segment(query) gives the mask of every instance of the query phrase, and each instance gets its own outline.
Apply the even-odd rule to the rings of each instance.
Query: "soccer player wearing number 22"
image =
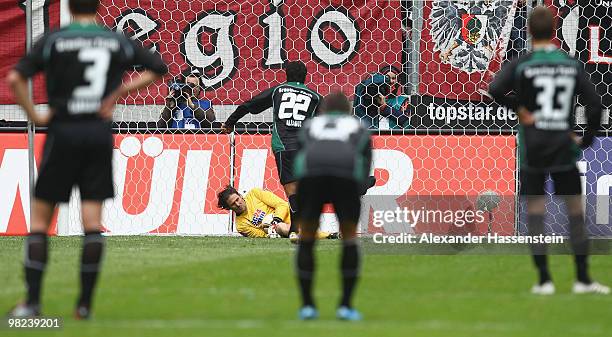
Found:
[[[499,102],[518,111],[520,123],[518,140],[521,171],[519,192],[527,198],[529,235],[538,235],[543,233],[544,216],[546,207],[545,188],[545,178],[549,173],[554,183],[555,194],[560,195],[565,201],[569,215],[570,237],[575,257],[577,279],[573,287],[573,293],[593,293],[608,294],[611,289],[590,279],[587,262],[589,243],[583,217],[580,176],[576,164],[579,147],[585,148],[590,146],[599,127],[601,116],[601,102],[581,63],[553,46],[554,17],[548,8],[540,6],[532,12],[528,23],[533,45],[533,51],[507,64],[490,84],[489,93]],[[533,259],[539,273],[539,283],[532,288],[532,293],[542,295],[554,294],[555,290],[548,268],[545,244],[533,244],[532,249]],[[575,96],[579,94],[586,107],[587,128],[582,139],[573,134],[574,106]],[[508,95],[512,90],[514,95]]]
[[[96,23],[96,16],[99,0],[69,0],[69,7],[75,21],[64,28],[44,35],[8,75],[7,80],[14,93],[16,102],[23,108],[31,120],[38,126],[49,125],[35,190],[30,234],[25,242],[26,250],[24,265],[27,290],[27,301],[16,306],[9,315],[17,317],[36,316],[40,314],[40,292],[43,274],[47,263],[47,232],[57,203],[68,202],[73,185],[78,185],[80,192],[82,217],[84,232],[81,263],[81,291],[75,314],[78,319],[89,319],[93,293],[103,253],[104,241],[101,235],[101,217],[103,200],[114,196],[112,176],[112,154],[113,150],[112,117],[113,108],[118,98],[150,84],[167,72],[167,67],[158,55],[150,52],[137,43]],[[49,112],[45,114],[37,113],[27,91],[27,79],[41,71],[46,72],[46,78]],[[137,64],[147,69],[137,78],[128,83],[121,84],[122,76],[126,70],[131,70]]]
[[[297,212],[296,193],[296,180],[293,175],[293,163],[297,148],[298,133],[304,122],[317,113],[322,96],[304,85],[307,73],[307,69],[303,62],[299,61],[287,62],[285,69],[287,82],[268,89],[239,106],[229,117],[222,127],[226,133],[231,131],[237,121],[248,113],[257,114],[272,107],[273,118],[272,147],[275,157],[278,175],[283,186],[293,215]],[[290,239],[295,239],[295,233],[297,229],[292,222]]]

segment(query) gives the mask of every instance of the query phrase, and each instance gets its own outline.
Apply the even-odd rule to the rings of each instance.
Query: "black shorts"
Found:
[[[294,176],[293,171],[294,160],[296,155],[298,151],[292,150],[288,151],[282,151],[274,153],[277,169],[278,174],[281,184],[284,185],[293,182],[297,180]]]
[[[571,170],[556,172],[551,172],[550,176],[554,184],[554,191],[556,195],[580,195],[582,191],[579,171],[575,168]],[[523,170],[520,175],[520,191],[521,195],[545,195],[545,184],[548,173],[542,172],[535,172]]]
[[[356,225],[359,220],[361,208],[360,191],[360,185],[352,179],[342,178],[330,176],[323,176],[319,177],[307,177],[299,180],[297,191],[297,206],[298,208],[296,216],[300,223],[313,224],[318,225],[323,206],[327,203],[332,203],[334,207],[340,226],[352,225]]]
[[[43,156],[35,189],[36,198],[55,203],[60,202],[68,202],[74,184],[79,187],[81,199],[99,201],[114,197],[114,192],[112,168],[113,140],[112,131],[110,124],[99,122],[65,123],[50,126],[43,152]]]

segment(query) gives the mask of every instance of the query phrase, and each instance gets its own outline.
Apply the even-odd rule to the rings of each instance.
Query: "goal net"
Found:
[[[362,232],[378,231],[372,215],[378,204],[391,211],[396,207],[437,208],[461,211],[482,209],[482,196],[493,195],[500,200],[481,222],[458,227],[441,221],[412,226],[381,229],[386,231],[499,233],[505,236],[524,231],[517,209],[516,113],[491,101],[485,94],[489,82],[505,62],[526,52],[530,46],[525,23],[535,1],[501,0],[464,1],[278,0],[219,1],[103,0],[98,17],[106,26],[141,42],[146,48],[160,53],[171,71],[163,80],[120,101],[115,111],[116,130],[114,158],[116,197],[104,205],[104,227],[109,234],[225,235],[236,233],[231,213],[217,208],[216,194],[228,184],[244,193],[254,188],[265,188],[284,198],[270,145],[272,112],[244,116],[233,134],[221,134],[220,126],[238,105],[264,90],[285,81],[284,62],[301,59],[309,69],[305,85],[323,95],[339,89],[355,101],[355,114],[372,129],[374,140],[373,174],[379,180],[363,200],[368,213],[360,228]],[[610,86],[610,13],[604,3],[584,1],[545,1],[558,17],[557,44],[583,61],[602,94],[606,110],[602,127],[609,128]],[[187,121],[174,111],[169,119],[160,118],[174,82],[196,69],[202,89],[196,99],[214,110],[214,120]],[[602,137],[579,161],[587,194],[608,195],[611,168],[605,163],[612,144]],[[57,220],[58,234],[80,233],[78,197],[60,208]],[[35,9],[53,26],[66,16],[55,3]],[[4,119],[24,120],[8,96],[3,95],[0,110]],[[591,233],[610,236],[609,216],[599,215],[600,224],[591,229]],[[376,95],[383,93],[389,109],[372,114],[371,104],[376,107]],[[322,220],[324,229],[335,230],[338,224],[329,208]],[[43,108],[46,100],[38,92],[44,89],[35,84],[34,93]],[[580,131],[585,121],[578,108],[576,129]],[[8,210],[6,224],[15,223],[12,211],[17,199]],[[553,206],[550,229],[555,231],[556,214]],[[597,204],[597,212],[607,211],[609,205]],[[45,134],[36,134],[39,147]],[[134,71],[126,75],[126,79],[139,75]],[[375,95],[367,90],[377,85]]]

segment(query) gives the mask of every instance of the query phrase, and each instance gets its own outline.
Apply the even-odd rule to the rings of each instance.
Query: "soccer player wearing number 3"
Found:
[[[609,288],[591,280],[588,271],[589,240],[583,217],[580,175],[575,164],[580,147],[585,148],[590,146],[599,127],[601,118],[601,100],[579,61],[556,48],[552,42],[554,31],[554,16],[547,7],[538,7],[532,12],[528,23],[533,45],[533,51],[507,64],[498,74],[489,89],[490,94],[499,102],[518,111],[520,123],[518,139],[519,147],[519,161],[521,166],[520,193],[527,197],[529,235],[542,235],[546,208],[545,179],[549,173],[554,183],[555,194],[563,197],[569,214],[570,236],[575,257],[577,279],[573,287],[573,293],[590,293],[609,294]],[[548,268],[545,244],[533,244],[532,249],[533,259],[539,273],[539,282],[532,289],[533,294],[552,295],[555,291]],[[574,123],[574,104],[576,95],[580,95],[586,109],[587,128],[582,138],[577,137],[572,130]],[[508,95],[512,90],[514,95]]]
[[[293,163],[297,148],[298,133],[304,122],[317,113],[322,96],[304,85],[307,73],[307,69],[304,63],[300,61],[287,62],[285,69],[287,82],[268,89],[237,107],[222,126],[223,132],[228,133],[232,131],[236,122],[248,113],[257,114],[271,107],[273,115],[272,146],[276,162],[278,175],[289,202],[293,216],[297,210],[296,193],[296,180],[293,174]],[[290,230],[292,240],[298,239],[296,235],[297,229],[293,223]]]
[[[68,202],[74,185],[79,185],[84,236],[81,263],[81,291],[75,314],[78,319],[89,318],[94,289],[105,244],[101,232],[101,217],[103,200],[114,197],[112,166],[113,139],[112,130],[112,112],[117,99],[135,90],[146,87],[168,71],[160,56],[145,49],[136,42],[97,24],[96,17],[99,0],[69,0],[69,7],[75,22],[59,30],[45,34],[6,77],[17,102],[37,126],[49,125],[33,201],[30,234],[25,243],[25,279],[27,287],[27,301],[18,305],[8,314],[17,318],[40,315],[40,292],[48,255],[47,232],[57,203]],[[46,77],[49,112],[45,114],[36,112],[27,90],[27,79],[42,71],[46,73]],[[136,65],[142,65],[146,70],[139,77],[128,83],[121,84],[123,73]]]

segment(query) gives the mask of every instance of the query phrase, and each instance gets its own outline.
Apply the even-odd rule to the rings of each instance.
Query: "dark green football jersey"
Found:
[[[329,176],[352,179],[361,184],[367,180],[371,166],[372,150],[371,138],[369,132],[356,117],[344,114],[326,114],[314,118],[308,122],[300,132],[299,143],[300,149],[294,163],[294,174],[298,179],[306,177]]]
[[[583,64],[552,45],[539,48],[505,65],[491,84],[489,90],[492,96],[499,102],[516,110],[523,107],[530,112],[535,122],[531,125],[521,125],[519,129],[519,159],[523,169],[548,172],[569,170],[575,168],[579,148],[571,137],[575,123],[575,105],[577,94],[585,101],[588,123],[585,138],[591,138],[600,126],[601,106],[600,98],[584,69]]]
[[[237,121],[248,113],[256,114],[260,113],[269,108],[272,108],[273,119],[272,142],[272,146],[273,152],[296,150],[298,145],[298,132],[306,120],[314,116],[317,112],[322,99],[321,95],[310,89],[303,84],[298,82],[287,82],[268,89],[239,106],[226,121],[226,126],[230,127],[234,126]]]

